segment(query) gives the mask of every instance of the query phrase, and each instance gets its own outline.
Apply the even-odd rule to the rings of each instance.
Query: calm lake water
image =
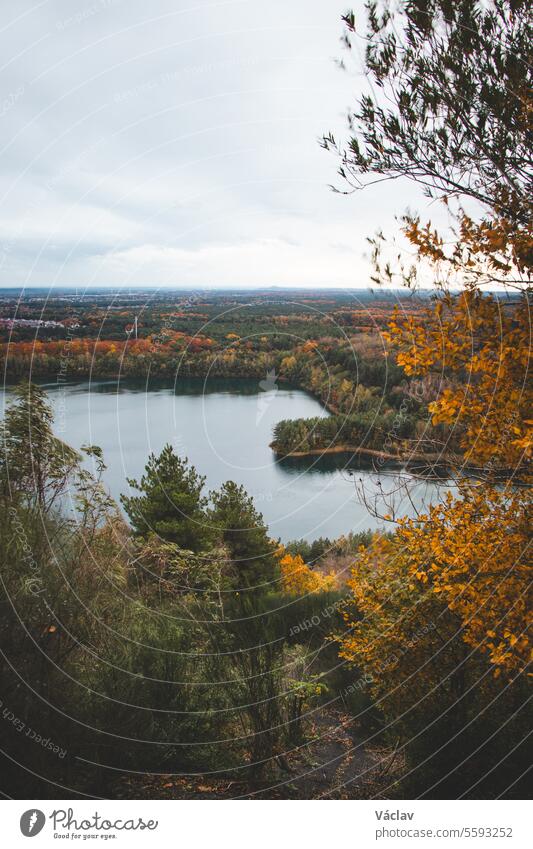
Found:
[[[117,500],[121,493],[131,493],[126,478],[140,478],[149,453],[158,453],[168,441],[181,456],[186,456],[206,478],[206,489],[215,489],[229,478],[244,486],[268,524],[272,535],[286,541],[298,538],[337,537],[350,531],[356,532],[380,526],[380,521],[370,514],[359,496],[357,482],[361,481],[369,498],[381,499],[381,492],[391,490],[397,484],[397,472],[376,474],[372,469],[344,468],[348,458],[338,457],[277,460],[269,446],[274,425],[282,419],[328,415],[320,403],[302,391],[285,387],[263,391],[256,380],[182,380],[173,387],[140,386],[132,383],[96,382],[62,386],[45,384],[55,412],[55,432],[65,441],[77,449],[83,444],[96,444],[102,447],[107,468],[103,482]],[[438,499],[442,488],[431,482],[417,481],[410,489],[410,497],[418,508]],[[405,495],[394,500],[398,515],[413,515],[413,507]],[[0,400],[1,411],[10,393],[7,388]]]

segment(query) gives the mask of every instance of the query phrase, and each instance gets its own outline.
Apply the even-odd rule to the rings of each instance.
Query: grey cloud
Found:
[[[0,246],[4,244],[0,286],[138,282],[159,285],[246,284],[367,285],[368,267],[362,257],[367,236],[379,226],[392,226],[394,212],[401,212],[408,201],[421,206],[420,195],[393,185],[347,199],[331,194],[327,185],[335,180],[336,162],[316,144],[320,132],[343,127],[342,115],[360,81],[338,72],[332,58],[339,55],[340,16],[345,2],[316,0],[211,2],[116,0],[52,0],[35,4],[24,0],[0,28],[1,57],[0,112],[3,130],[0,148]]]

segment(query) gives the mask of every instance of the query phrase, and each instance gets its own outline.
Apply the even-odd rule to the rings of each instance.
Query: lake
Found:
[[[320,403],[303,391],[285,386],[262,388],[256,380],[181,380],[172,386],[146,386],[132,382],[99,381],[69,385],[44,384],[55,412],[55,433],[76,449],[83,444],[96,444],[102,447],[107,468],[103,481],[117,501],[121,493],[131,494],[127,478],[140,478],[149,453],[158,453],[168,441],[180,456],[186,456],[206,478],[206,489],[216,489],[229,478],[243,485],[264,517],[273,536],[284,541],[301,538],[312,540],[321,536],[335,538],[350,531],[356,532],[382,526],[364,504],[359,491],[362,485],[368,499],[382,503],[382,492],[396,488],[398,471],[376,473],[370,468],[362,468],[353,462],[345,469],[348,458],[338,456],[277,460],[269,446],[274,426],[281,419],[329,415]],[[438,499],[443,486],[429,481],[416,481],[404,474],[411,481],[410,499],[404,494],[395,499],[396,515],[414,515],[411,500],[418,509]],[[11,391],[6,389],[0,400],[1,411]]]

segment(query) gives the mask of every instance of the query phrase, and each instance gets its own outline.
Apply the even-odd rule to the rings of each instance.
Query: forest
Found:
[[[0,465],[2,791],[15,798],[497,799],[526,797],[527,791],[531,645],[531,384],[528,380],[531,319],[531,12],[523,1],[407,3],[398,12],[369,2],[365,69],[378,91],[353,105],[345,140],[326,133],[321,144],[337,164],[345,191],[371,193],[374,181],[400,178],[416,182],[451,218],[446,234],[414,213],[403,214],[393,244],[381,233],[372,240],[375,296],[307,293],[299,298],[262,293],[244,305],[236,294],[199,294],[182,303],[141,299],[112,311],[104,296],[62,301],[64,329],[3,326],[2,358],[5,378],[18,385],[3,418]],[[81,455],[54,435],[52,410],[42,380],[66,371],[70,380],[91,376],[160,379],[211,374],[263,378],[269,373],[318,397],[330,417],[280,422],[273,433],[273,448],[281,455],[338,448],[445,458],[455,489],[413,519],[383,515],[384,530],[282,545],[271,535],[251,497],[232,480],[209,492],[203,475],[169,445],[146,458],[145,472],[116,505],[101,485],[106,459],[97,445],[85,445]],[[24,317],[47,316],[50,304],[16,301]],[[354,16],[344,16],[345,47],[356,37]],[[14,317],[10,299],[2,303],[3,318]],[[408,246],[407,259],[398,258],[397,243]],[[91,457],[95,475],[83,465]],[[429,294],[418,291],[430,279]]]
[[[3,344],[0,356],[7,379],[13,383],[22,379],[57,382],[58,375],[71,381],[86,379],[145,380],[150,385],[190,378],[241,378],[261,380],[271,374],[272,379],[305,390],[320,400],[332,416],[318,428],[309,422],[291,422],[274,433],[273,446],[279,454],[300,453],[344,445],[354,454],[369,448],[408,458],[413,452],[412,442],[416,440],[417,453],[430,453],[432,439],[452,452],[453,438],[443,425],[435,429],[427,415],[427,406],[424,402],[434,390],[432,378],[408,377],[394,361],[393,351],[376,326],[370,331],[363,326],[346,332],[337,322],[340,318],[334,311],[317,322],[314,315],[310,323],[304,298],[297,306],[291,301],[293,314],[286,316],[287,305],[283,299],[276,309],[262,302],[253,308],[257,315],[250,318],[245,309],[245,325],[242,329],[232,318],[233,331],[229,332],[226,318],[227,296],[214,295],[208,335],[203,324],[196,333],[179,331],[166,325],[147,337],[117,341],[100,336],[111,334],[105,324],[98,339],[70,337],[59,341],[40,341],[41,329],[36,328],[34,341],[9,341]],[[380,308],[390,322],[394,314],[395,298],[389,297]],[[414,314],[421,303],[415,300],[402,310],[404,315]],[[401,420],[391,441],[387,439],[398,415]],[[356,311],[343,306],[340,313],[349,319]],[[367,310],[366,322],[374,314],[372,300]],[[282,319],[280,333],[276,329],[276,319]],[[312,430],[312,439],[300,437]],[[268,315],[281,309],[283,315]],[[422,436],[428,444],[424,450]]]

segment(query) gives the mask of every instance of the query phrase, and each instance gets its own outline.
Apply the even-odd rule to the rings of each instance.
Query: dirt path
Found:
[[[307,742],[289,755],[268,785],[253,789],[244,781],[232,778],[186,777],[151,775],[129,778],[124,776],[112,787],[112,797],[119,798],[232,799],[238,798],[277,799],[322,799],[375,798],[391,781],[403,764],[390,750],[365,745],[362,737],[354,727],[353,719],[343,712],[326,708],[317,714],[309,729]]]
[[[369,746],[364,743],[364,736],[357,731],[352,717],[338,710],[327,709],[318,715],[314,724],[312,737],[298,758],[292,758],[291,768],[298,773],[290,780],[288,789],[293,790],[291,794],[287,793],[285,798],[321,799],[372,798],[379,794],[381,776],[391,762],[392,753],[387,749]],[[385,782],[389,783],[390,775]]]

